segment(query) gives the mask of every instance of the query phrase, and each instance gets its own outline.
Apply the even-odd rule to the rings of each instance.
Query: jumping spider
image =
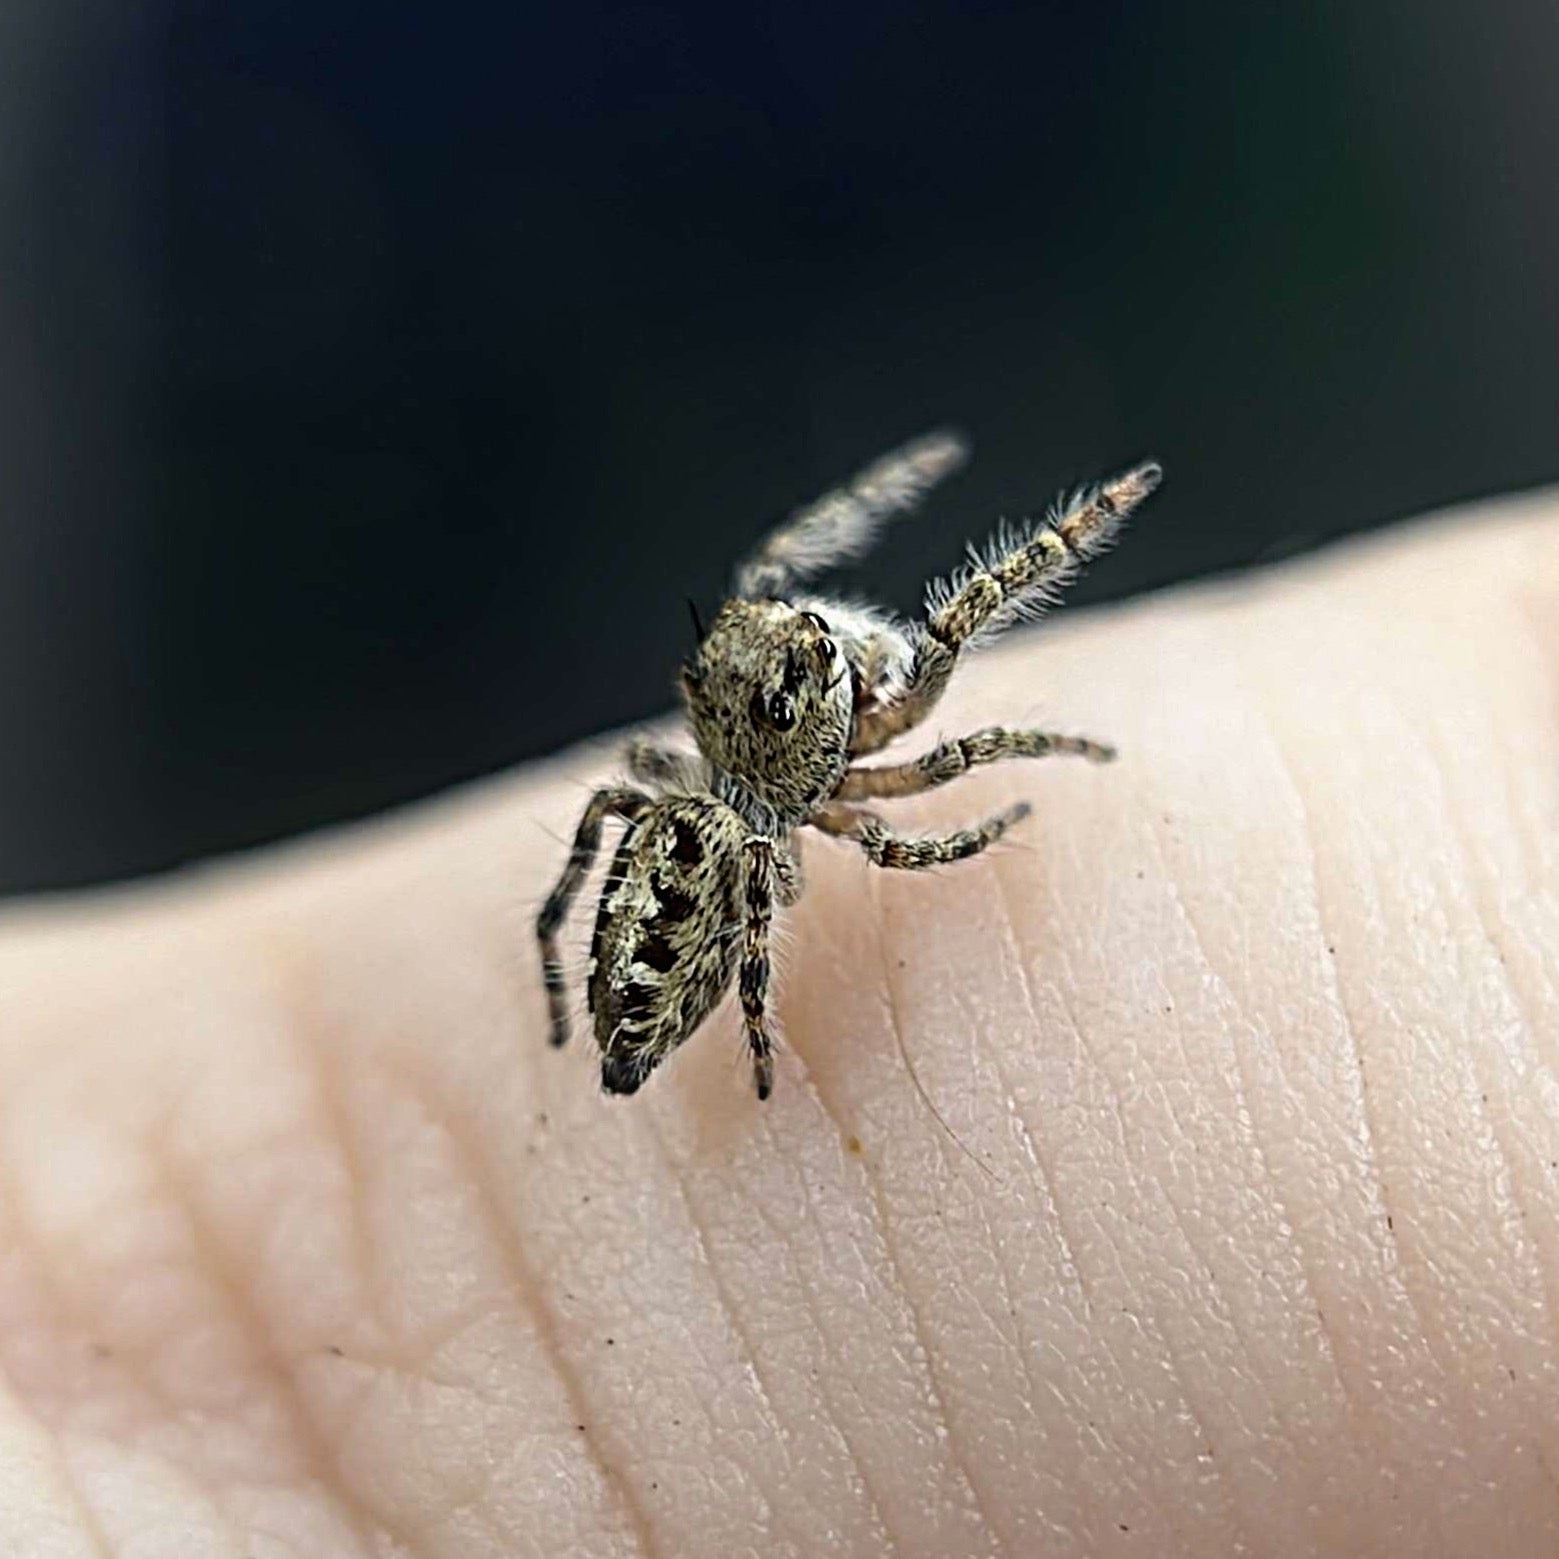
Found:
[[[537,918],[554,1045],[567,1041],[568,1019],[557,933],[599,850],[604,819],[615,815],[627,825],[599,902],[586,986],[607,1092],[629,1095],[703,1022],[736,975],[759,1099],[772,1088],[772,1043],[765,1012],[773,905],[793,905],[803,889],[794,831],[804,825],[855,843],[880,867],[919,869],[976,855],[1030,811],[1024,802],[968,828],[939,837],[903,838],[857,801],[907,796],[949,782],[973,767],[1006,758],[1074,754],[1102,763],[1115,755],[1108,745],[1048,732],[991,728],[937,746],[918,759],[885,767],[854,764],[925,720],[942,696],[961,653],[1016,619],[1036,614],[1159,485],[1160,467],[1145,463],[1055,506],[1046,518],[1015,532],[1004,529],[951,580],[928,589],[926,621],[904,625],[872,607],[791,592],[794,585],[865,551],[883,520],[912,506],[966,457],[961,440],[942,431],[905,445],[789,519],[735,573],[735,596],[721,608],[680,675],[697,753],[672,751],[636,738],[625,753],[629,774],[654,792],[619,786],[596,791],[578,827],[569,862]]]

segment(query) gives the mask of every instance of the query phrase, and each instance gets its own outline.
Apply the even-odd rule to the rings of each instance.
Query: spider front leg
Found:
[[[999,535],[983,558],[976,555],[972,566],[951,585],[932,586],[928,619],[917,630],[906,688],[893,702],[866,710],[858,719],[852,742],[852,754],[861,755],[878,751],[892,739],[923,721],[943,694],[963,649],[1017,618],[1036,614],[1085,562],[1103,550],[1128,515],[1158,487],[1162,474],[1159,465],[1151,462],[1132,469],[1079,496],[1029,534]]]
[[[819,810],[809,821],[824,832],[859,844],[872,864],[889,869],[918,870],[965,859],[983,852],[1012,826],[1028,816],[1033,808],[1026,802],[1020,802],[972,827],[936,837],[906,838],[893,832],[877,814],[834,803]]]
[[[771,1093],[773,1076],[772,1043],[767,1023],[766,1004],[770,975],[769,946],[777,875],[773,842],[766,837],[754,836],[744,845],[744,869],[746,912],[738,986],[746,1034],[751,1054],[758,1098],[765,1101]]]
[[[557,947],[557,933],[595,859],[600,843],[603,822],[608,815],[616,815],[631,823],[652,804],[650,796],[625,787],[601,789],[594,794],[578,826],[567,866],[538,914],[536,928],[541,950],[544,982],[549,1004],[552,1045],[563,1046],[569,1037],[564,971]]]
[[[736,595],[748,599],[783,596],[797,583],[865,552],[885,519],[914,507],[929,489],[961,465],[967,457],[967,447],[957,435],[945,430],[925,435],[885,455],[854,476],[845,487],[830,492],[795,513],[765,538],[757,552],[735,571]]]
[[[1113,747],[1090,740],[1034,730],[1016,731],[994,726],[953,741],[945,742],[915,760],[886,767],[859,767],[848,769],[834,797],[840,800],[902,797],[926,791],[957,779],[971,768],[1013,757],[1042,757],[1058,754],[1080,755],[1094,762],[1109,762],[1117,755]]]

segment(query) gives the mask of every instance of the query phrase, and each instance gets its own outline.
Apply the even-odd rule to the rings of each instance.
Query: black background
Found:
[[[715,602],[732,559],[771,519],[898,439],[945,421],[973,435],[977,463],[854,577],[902,609],[997,518],[1042,504],[1058,487],[1153,453],[1169,473],[1151,514],[1075,594],[1094,600],[1287,553],[1433,504],[1559,477],[1559,8],[1549,1],[1012,5],[465,5],[356,0],[8,0],[0,9],[0,889],[72,884],[145,870],[382,807],[665,707],[687,633],[684,596]]]

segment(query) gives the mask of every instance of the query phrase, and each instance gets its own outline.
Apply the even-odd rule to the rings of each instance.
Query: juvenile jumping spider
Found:
[[[566,1042],[569,1025],[557,933],[597,854],[605,818],[615,815],[627,824],[599,902],[586,986],[607,1092],[630,1095],[704,1020],[736,975],[759,1099],[772,1091],[772,1041],[765,1013],[773,907],[793,905],[803,889],[794,831],[804,825],[856,843],[877,866],[918,870],[983,851],[1030,810],[1024,802],[968,828],[937,837],[903,838],[857,802],[906,796],[949,782],[973,767],[1005,758],[1074,754],[1102,763],[1115,755],[1106,744],[1039,731],[990,728],[937,746],[916,760],[885,766],[854,765],[927,718],[948,684],[960,654],[1016,619],[1036,615],[1159,484],[1160,467],[1145,463],[1059,504],[1044,519],[998,536],[949,581],[929,587],[926,621],[903,625],[876,608],[793,592],[798,583],[865,551],[883,520],[910,507],[966,458],[961,440],[942,431],[906,445],[786,520],[735,573],[735,595],[719,611],[680,675],[697,753],[673,751],[636,738],[625,753],[629,774],[647,790],[618,786],[596,791],[578,827],[569,862],[537,918],[554,1045]]]

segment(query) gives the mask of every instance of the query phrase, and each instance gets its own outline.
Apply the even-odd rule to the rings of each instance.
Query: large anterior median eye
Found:
[[[827,621],[819,614],[813,611],[806,611],[801,614],[804,620],[810,623],[821,633],[827,634],[830,630]]]
[[[794,701],[789,694],[783,691],[765,695],[760,691],[754,693],[750,708],[751,717],[755,723],[781,732],[790,730],[795,724],[796,716]]]

